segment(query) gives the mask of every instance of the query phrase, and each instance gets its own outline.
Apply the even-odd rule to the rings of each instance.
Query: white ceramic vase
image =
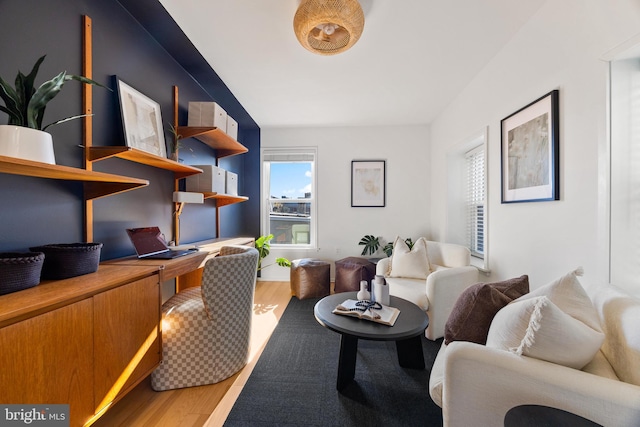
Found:
[[[0,125],[0,155],[51,164],[55,164],[55,158],[52,138],[51,134],[40,130],[24,127],[12,125]]]

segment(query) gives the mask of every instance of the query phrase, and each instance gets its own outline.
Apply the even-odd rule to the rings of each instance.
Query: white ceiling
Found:
[[[546,0],[361,0],[365,15],[365,29],[360,39],[351,50],[332,56],[322,56],[311,53],[300,46],[293,32],[292,20],[300,0],[159,0],[260,127],[345,126],[428,124],[446,107],[536,12]]]

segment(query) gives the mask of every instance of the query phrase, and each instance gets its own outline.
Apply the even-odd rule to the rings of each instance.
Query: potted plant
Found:
[[[85,116],[84,114],[65,118],[43,126],[43,118],[47,104],[60,92],[65,82],[71,80],[76,80],[83,83],[106,87],[85,77],[68,74],[64,71],[36,88],[35,79],[41,64],[47,55],[43,55],[36,63],[30,73],[26,76],[19,71],[15,80],[15,88],[0,77],[0,97],[5,104],[0,106],[0,110],[9,116],[8,125],[0,125],[0,155],[22,158],[51,164],[55,164],[55,160],[51,135],[44,131],[50,126]]]
[[[372,235],[366,235],[360,240],[359,245],[363,245],[364,247],[361,254],[362,256],[371,255],[375,254],[381,246],[380,238]],[[393,251],[393,242],[388,242],[383,246],[382,250],[388,258],[391,256]],[[410,237],[405,240],[410,250],[412,248],[414,243]]]
[[[258,251],[259,255],[258,268],[258,272],[267,267],[274,264],[262,266],[262,259],[269,255],[270,251],[270,242],[274,237],[273,233],[265,236],[261,236],[255,240],[255,247]],[[291,263],[287,258],[277,257],[275,263],[276,264],[283,267],[291,267]]]

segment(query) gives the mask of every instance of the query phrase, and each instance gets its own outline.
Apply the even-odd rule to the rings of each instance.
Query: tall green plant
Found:
[[[269,255],[270,251],[270,241],[274,238],[274,234],[270,234],[261,236],[255,240],[255,247],[258,251],[259,255],[258,267],[258,271],[259,271],[273,264],[270,264],[263,267],[262,264],[262,260]],[[279,256],[276,260],[275,264],[284,267],[291,267],[291,262],[287,259]]]
[[[7,82],[0,77],[0,97],[4,102],[4,106],[0,105],[0,110],[9,116],[8,124],[40,130],[45,130],[50,126],[88,115],[78,115],[59,120],[43,127],[42,123],[47,103],[53,99],[61,90],[66,81],[75,80],[88,84],[96,85],[110,89],[86,77],[67,74],[65,70],[53,78],[45,82],[36,89],[34,83],[41,64],[47,55],[43,55],[38,60],[29,74],[25,76],[20,70],[15,80],[15,88],[10,86]]]

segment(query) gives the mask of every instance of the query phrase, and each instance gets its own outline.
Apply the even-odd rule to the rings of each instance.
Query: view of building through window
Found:
[[[269,167],[269,232],[274,235],[273,244],[301,244],[306,245],[311,244],[311,208],[313,199],[312,190],[312,161],[271,161]]]

